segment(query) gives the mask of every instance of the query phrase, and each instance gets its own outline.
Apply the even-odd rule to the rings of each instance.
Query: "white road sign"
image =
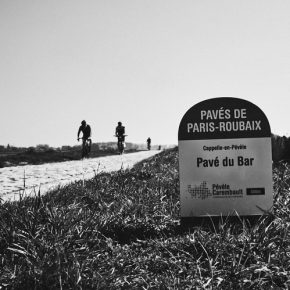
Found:
[[[229,215],[259,215],[270,209],[273,203],[272,174],[271,133],[269,123],[264,113],[255,105],[245,100],[234,98],[214,98],[199,103],[188,110],[181,121],[178,134],[179,146],[180,189],[181,217]]]

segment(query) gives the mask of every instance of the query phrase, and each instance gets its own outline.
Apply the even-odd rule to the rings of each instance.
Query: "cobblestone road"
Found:
[[[19,199],[19,195],[23,190],[25,185],[25,194],[29,194],[33,195],[40,190],[41,194],[43,194],[49,190],[60,185],[64,185],[78,180],[89,179],[101,172],[107,172],[119,170],[122,168],[131,168],[133,165],[142,160],[150,157],[160,152],[153,150],[151,151],[145,151],[121,155],[116,155],[104,157],[87,159],[83,160],[54,163],[48,163],[40,165],[33,165],[19,166],[0,168],[0,198],[5,201],[9,200],[13,201]]]

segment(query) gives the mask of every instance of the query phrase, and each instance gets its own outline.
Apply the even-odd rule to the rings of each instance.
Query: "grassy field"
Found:
[[[0,207],[0,284],[3,288],[14,289],[290,289],[290,200],[289,196],[290,176],[290,166],[281,164],[274,167],[274,206],[270,215],[261,217],[258,223],[252,226],[243,221],[233,222],[225,220],[217,225],[211,224],[196,227],[180,225],[179,216],[179,193],[178,154],[176,148],[161,153],[135,166],[132,170],[120,171],[114,173],[97,175],[91,180],[84,183],[80,181],[45,195],[34,198],[27,198],[15,203],[3,203]]]

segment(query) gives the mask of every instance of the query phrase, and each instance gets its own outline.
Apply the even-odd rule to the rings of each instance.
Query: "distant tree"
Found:
[[[279,161],[285,159],[290,160],[290,139],[286,137],[285,136],[281,137],[277,135],[272,135],[272,157],[273,161]]]
[[[72,150],[72,147],[67,145],[65,145],[61,147],[61,150],[64,151],[68,151]]]
[[[283,159],[289,160],[290,158],[290,138],[288,138],[283,136],[284,138],[284,144],[285,144],[284,146]]]
[[[100,149],[98,144],[97,143],[93,143],[91,146],[91,150],[94,151],[99,151],[99,149]]]
[[[41,152],[45,152],[49,150],[49,145],[45,144],[38,144],[36,147],[36,151]]]
[[[14,146],[10,146],[10,151],[15,151],[13,152],[18,151],[18,148]]]
[[[28,153],[35,153],[35,148],[33,147],[28,147],[27,150]]]

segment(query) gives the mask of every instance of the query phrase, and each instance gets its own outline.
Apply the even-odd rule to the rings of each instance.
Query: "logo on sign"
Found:
[[[192,198],[205,199],[211,196],[212,196],[212,194],[208,188],[207,185],[206,181],[204,181],[199,185],[198,186],[194,185],[193,187],[190,185],[188,185],[188,192],[191,194]]]
[[[230,185],[226,184],[212,184],[212,189],[210,190],[207,185],[207,181],[203,181],[201,184],[197,185],[188,185],[188,194],[189,192],[192,198],[200,199],[204,200],[210,197],[215,198],[225,198],[229,197],[231,198],[238,197],[242,197],[243,195],[243,190],[241,189],[231,189]],[[247,190],[247,194],[249,195],[250,194]]]

